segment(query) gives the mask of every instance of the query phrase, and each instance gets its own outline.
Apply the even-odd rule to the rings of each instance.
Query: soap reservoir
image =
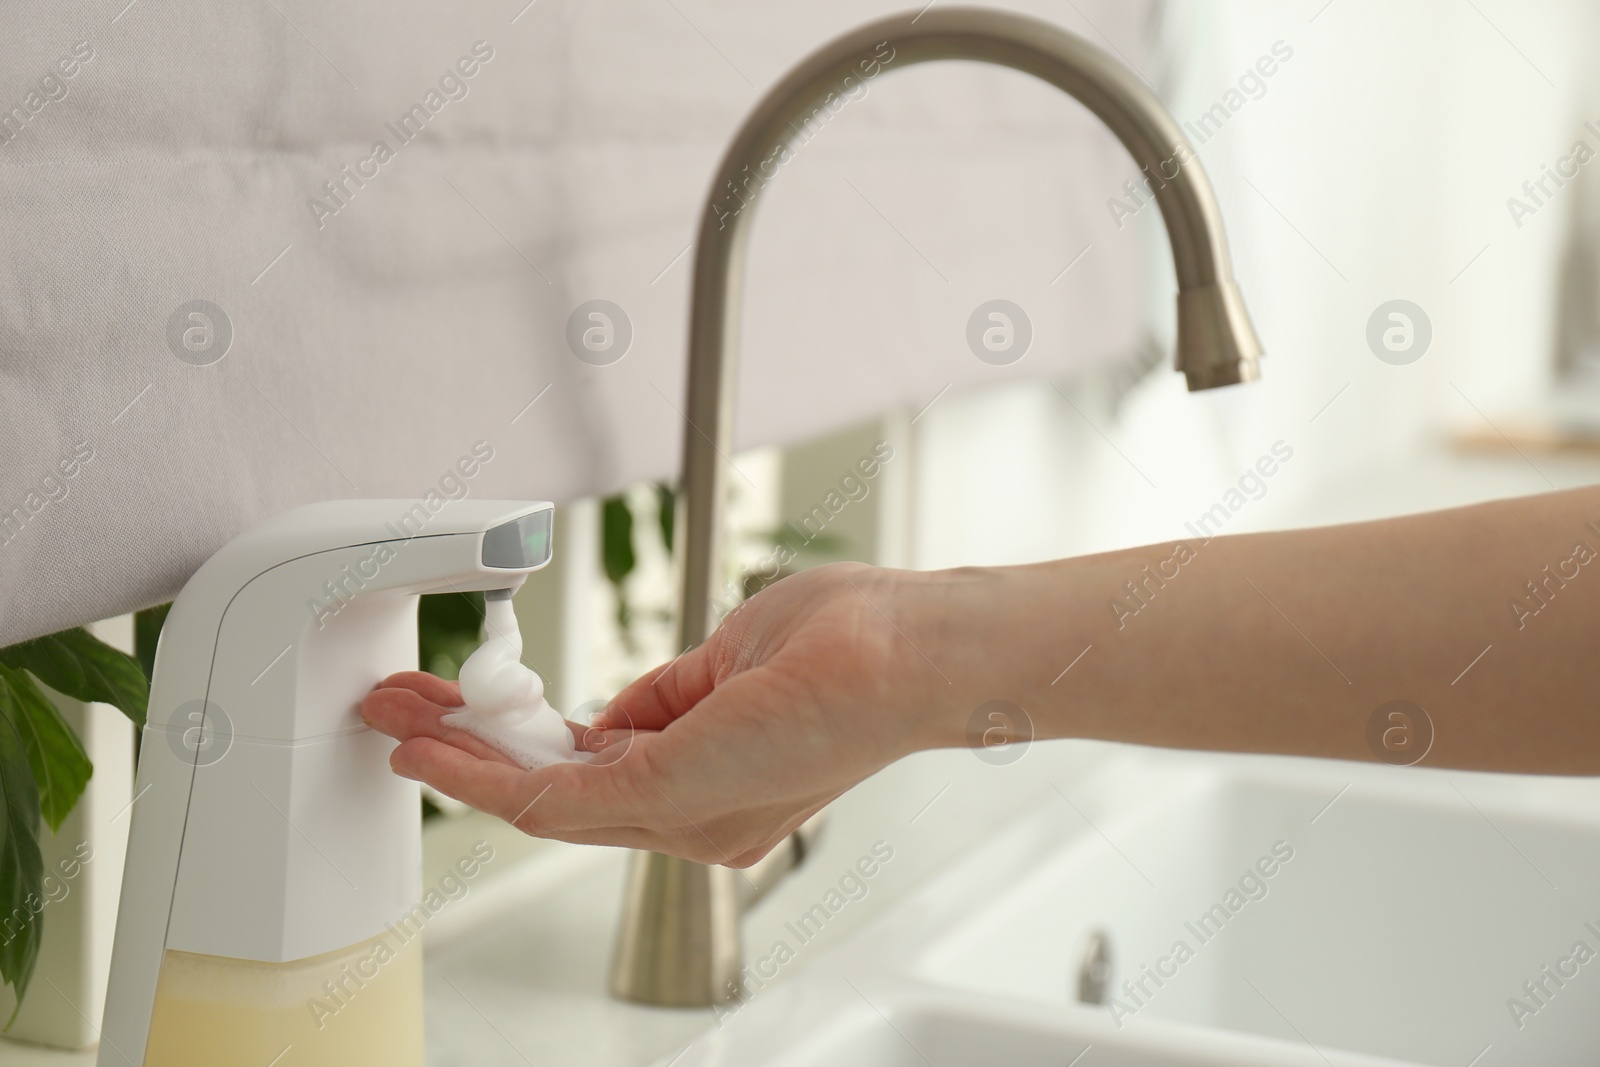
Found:
[[[279,1067],[330,1067],[369,1063],[395,1067],[423,1067],[421,945],[387,934],[347,949],[289,963],[271,963],[167,950],[162,963],[145,1062],[153,1067],[204,1067],[249,1063]]]
[[[416,918],[421,892],[420,802],[417,785],[393,775],[387,761],[396,743],[362,724],[358,705],[377,681],[417,664],[416,605],[421,593],[512,588],[550,559],[551,504],[535,502],[460,500],[432,510],[411,500],[331,501],[294,509],[235,539],[198,570],[174,604],[161,636],[143,741],[98,1067],[316,1067],[368,1062],[411,1067],[423,1064],[421,949]]]

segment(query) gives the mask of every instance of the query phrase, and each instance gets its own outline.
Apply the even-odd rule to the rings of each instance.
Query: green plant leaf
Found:
[[[663,543],[670,557],[673,549],[675,525],[675,514],[677,494],[673,486],[663,482],[655,485],[658,509],[658,522]]]
[[[78,800],[92,775],[92,765],[78,737],[54,705],[26,672],[0,665],[0,714],[9,719],[24,742],[39,797],[41,814],[52,831],[57,831]]]
[[[154,661],[160,633],[172,605],[170,602],[136,612],[134,618],[135,629],[134,638],[134,653],[147,681],[153,678]]]
[[[137,661],[94,637],[81,627],[48,635],[5,648],[0,648],[0,664],[27,670],[55,690],[80,700],[105,702],[117,707],[140,727],[144,726],[148,699],[148,683]]]
[[[0,715],[0,901],[8,908],[0,917],[0,981],[13,987],[19,1010],[37,961],[43,920],[33,905],[43,903],[43,863],[39,845],[39,798],[24,742],[9,718]],[[8,1030],[16,1015],[15,1009],[3,1028]]]
[[[447,679],[457,678],[460,667],[481,642],[480,635],[484,617],[483,597],[481,593],[451,593],[423,595],[420,599],[418,614],[419,662],[422,669]]]
[[[602,542],[602,562],[606,576],[613,585],[619,587],[636,566],[636,558],[633,546],[633,515],[625,496],[618,495],[607,498],[603,501],[601,526]]]
[[[633,545],[633,513],[624,494],[603,499],[601,519],[601,553],[603,568],[607,578],[613,587],[616,603],[615,621],[626,645],[632,646],[632,613],[625,580],[634,569],[637,561]]]

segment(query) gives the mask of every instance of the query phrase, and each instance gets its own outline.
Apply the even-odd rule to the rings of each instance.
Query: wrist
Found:
[[[1062,613],[1051,608],[1061,598],[1052,590],[1064,580],[1062,562],[1018,567],[966,567],[930,572],[893,572],[897,580],[898,619],[904,619],[905,635],[936,670],[928,670],[920,707],[912,710],[919,747],[964,747],[1010,740],[1031,740],[1036,736],[1040,697],[1048,689],[1049,677],[1036,677],[1062,654]]]

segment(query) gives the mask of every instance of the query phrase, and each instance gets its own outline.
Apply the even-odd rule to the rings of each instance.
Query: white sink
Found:
[[[1232,1067],[1350,1067],[1390,1062],[1332,1052],[1325,1058],[1315,1051],[1260,1038],[1191,1031],[1159,1025],[1119,1031],[1102,1013],[1078,1007],[1046,1009],[1017,1002],[906,986],[893,993],[850,991],[855,998],[832,1006],[825,1025],[788,1035],[782,1051],[763,1055],[751,1048],[747,1057],[735,1042],[727,1042],[709,1059],[697,1061],[685,1056],[679,1063],[703,1062],[724,1064],[763,1063],[778,1067],[1078,1067]],[[774,1049],[771,1033],[759,1039]]]
[[[1068,1064],[1088,1046],[1081,1065],[1225,1063],[1555,1065],[1600,1063],[1600,956],[1580,965],[1572,955],[1577,942],[1600,954],[1600,784],[1309,761],[1137,752],[1114,761],[1089,782],[1058,782],[1027,815],[859,935],[790,980],[770,986],[675,1061],[675,1067],[766,1063],[944,1067]],[[1110,992],[1122,1005],[1077,1005],[1079,967],[1092,931],[1104,931],[1114,957]],[[1523,983],[1542,980],[1548,992],[1533,1000]],[[1560,987],[1541,970],[1568,971]],[[1514,996],[1530,1009],[1513,1018]],[[1166,972],[1159,987],[1147,968]]]

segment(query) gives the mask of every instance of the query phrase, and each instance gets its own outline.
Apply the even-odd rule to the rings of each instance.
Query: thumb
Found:
[[[704,643],[685,652],[675,659],[643,675],[624,688],[592,721],[592,726],[601,729],[661,730],[694,707],[714,689],[716,682],[716,649],[720,630]]]

